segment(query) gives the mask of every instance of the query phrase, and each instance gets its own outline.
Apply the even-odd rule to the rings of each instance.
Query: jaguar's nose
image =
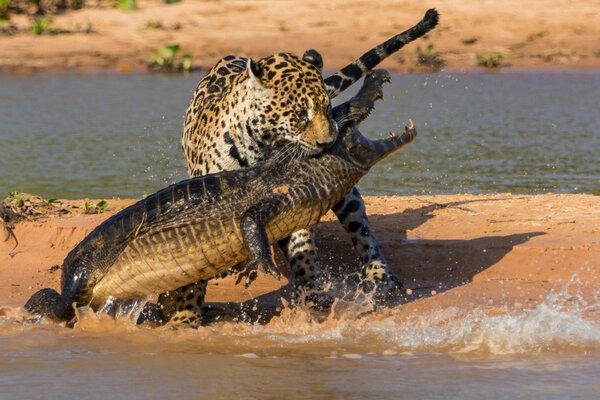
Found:
[[[324,141],[317,141],[317,144],[319,147],[326,148],[330,147],[335,141],[336,138],[334,137],[330,139],[332,140]]]
[[[317,144],[321,147],[327,148],[332,145],[335,141],[337,137],[338,133],[338,128],[336,123],[332,121],[330,121],[329,131],[329,135],[328,140],[317,141]]]

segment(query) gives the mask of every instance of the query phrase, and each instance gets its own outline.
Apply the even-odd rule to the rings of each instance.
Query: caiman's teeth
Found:
[[[390,138],[394,138],[396,137],[396,133],[394,132],[390,132],[389,135]]]
[[[414,128],[414,124],[412,120],[413,119],[409,119],[409,124],[408,128],[412,130]]]

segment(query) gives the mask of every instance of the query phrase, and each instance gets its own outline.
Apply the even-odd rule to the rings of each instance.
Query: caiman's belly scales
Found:
[[[248,259],[248,254],[243,242],[238,218],[227,220],[205,220],[135,239],[128,244],[108,272],[94,287],[93,296],[96,302],[111,296],[123,299],[140,297],[173,290],[196,281],[209,279]],[[297,207],[281,214],[267,224],[266,229],[271,243],[281,240],[297,230],[316,224],[324,212],[331,207],[331,199],[325,198],[324,204],[312,202],[310,207]]]

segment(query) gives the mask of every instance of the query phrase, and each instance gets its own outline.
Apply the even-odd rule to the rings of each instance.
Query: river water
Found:
[[[511,72],[494,74],[480,73],[452,73],[396,75],[385,89],[385,99],[363,125],[363,131],[374,137],[400,129],[411,117],[420,131],[416,142],[374,168],[360,183],[361,190],[369,194],[477,193],[502,192],[525,193],[566,192],[600,193],[600,164],[597,157],[600,144],[600,116],[596,99],[600,91],[600,72]],[[177,77],[140,74],[125,75],[111,74],[41,74],[22,76],[0,75],[0,194],[15,190],[38,194],[48,198],[111,197],[137,197],[154,191],[185,176],[180,147],[182,116],[200,75]]]
[[[316,322],[302,309],[287,309],[267,323],[217,322],[196,331],[136,327],[127,318],[115,321],[86,312],[73,330],[50,323],[36,325],[24,324],[21,310],[0,306],[0,399],[141,398],[145,399],[194,398],[291,399],[597,399],[600,392],[600,325],[586,318],[584,313],[599,310],[600,299],[573,304],[573,296],[552,295],[536,306],[516,315],[511,310],[490,316],[482,310],[434,309],[422,315],[407,315],[396,309],[360,316],[352,312]],[[364,192],[405,194],[509,191],[517,193],[572,192],[600,193],[600,115],[596,101],[600,88],[600,72],[493,73],[396,75],[363,130],[373,137],[398,129],[411,117],[419,129],[417,142],[375,168],[360,184]],[[103,74],[38,74],[30,76],[0,75],[0,194],[14,189],[54,197],[139,197],[184,176],[179,146],[182,113],[199,76],[181,77]]]
[[[0,399],[138,398],[143,399],[185,398],[304,399],[449,399],[597,399],[600,391],[600,324],[584,318],[584,313],[599,310],[600,300],[584,303],[568,290],[559,290],[534,307],[518,314],[510,313],[490,315],[478,309],[468,311],[453,307],[431,310],[422,315],[407,315],[396,309],[360,316],[352,309],[317,322],[304,310],[286,308],[266,324],[250,324],[239,322],[215,322],[196,331],[137,327],[128,319],[113,320],[84,310],[74,330],[48,323],[37,325],[23,324],[22,311],[8,307],[0,308]]]

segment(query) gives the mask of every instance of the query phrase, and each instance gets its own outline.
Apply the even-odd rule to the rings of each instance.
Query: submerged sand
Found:
[[[482,310],[489,314],[505,314],[535,307],[547,299],[549,294],[558,292],[569,286],[577,291],[577,304],[597,304],[597,294],[600,290],[600,197],[580,194],[513,195],[509,194],[488,195],[382,196],[367,197],[366,202],[373,229],[391,266],[405,281],[412,294],[406,297],[407,302],[394,311],[404,315],[425,315],[433,310],[459,306],[463,311]],[[53,215],[38,221],[23,221],[15,224],[14,233],[20,244],[16,247],[12,238],[0,243],[0,306],[22,306],[34,291],[47,286],[59,288],[60,272],[49,268],[60,263],[68,252],[100,222],[135,200],[109,200],[110,211],[92,215],[83,213],[83,201],[64,201],[62,206],[74,205],[69,214]],[[330,212],[317,227],[320,263],[339,280],[357,267],[357,257],[346,235]],[[235,285],[232,278],[210,282],[208,300],[215,303],[240,302],[253,297],[277,299],[287,281],[261,276],[248,290]],[[600,313],[597,307],[583,309],[585,319],[600,320]]]
[[[176,43],[192,54],[198,67],[210,67],[220,58],[228,54],[260,57],[277,52],[287,51],[299,54],[310,48],[318,49],[324,56],[326,68],[332,69],[342,67],[373,46],[416,23],[429,7],[436,7],[442,16],[440,26],[424,39],[393,56],[382,66],[395,71],[418,70],[415,52],[417,44],[423,48],[433,45],[448,69],[476,69],[476,55],[499,51],[504,55],[503,66],[522,68],[600,68],[600,16],[597,0],[539,0],[524,2],[517,0],[483,1],[458,1],[441,0],[425,3],[415,0],[369,2],[365,1],[258,1],[184,1],[169,5],[156,1],[138,0],[139,9],[127,12],[109,7],[84,9],[53,16],[51,26],[55,29],[69,30],[77,33],[34,36],[29,32],[33,16],[15,15],[10,21],[22,32],[12,36],[0,36],[0,70],[11,71],[94,69],[116,69],[124,71],[144,68],[152,52],[162,45]]]

